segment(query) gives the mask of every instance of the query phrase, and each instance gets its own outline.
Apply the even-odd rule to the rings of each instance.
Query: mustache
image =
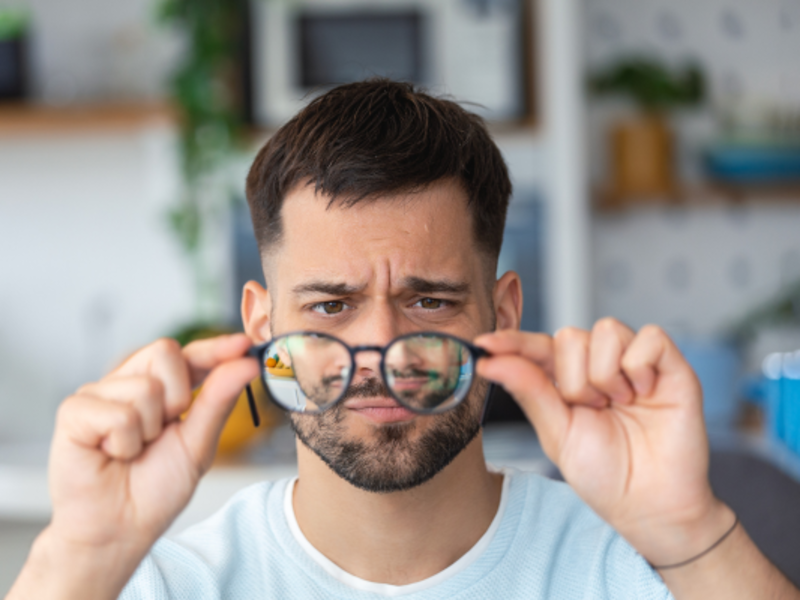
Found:
[[[410,367],[403,370],[398,369],[394,369],[391,371],[391,375],[398,379],[411,378],[435,378],[439,375],[436,371],[426,370]]]
[[[379,379],[374,378],[370,378],[364,380],[357,384],[351,384],[343,396],[342,401],[353,398],[376,397],[386,397],[391,398],[392,396],[390,392],[383,382]]]

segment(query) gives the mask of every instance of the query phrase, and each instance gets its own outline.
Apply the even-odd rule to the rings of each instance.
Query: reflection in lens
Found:
[[[278,404],[290,410],[300,412],[318,412],[325,409],[340,398],[349,379],[351,364],[350,351],[341,342],[323,335],[315,334],[289,334],[275,339],[267,349],[264,370],[264,378],[272,396]]]
[[[401,338],[393,343],[387,350],[384,363],[385,374],[389,389],[409,407],[420,412],[440,412],[448,409],[461,401],[469,389],[473,374],[472,358],[468,349],[460,342],[450,337],[433,334],[423,334]]]

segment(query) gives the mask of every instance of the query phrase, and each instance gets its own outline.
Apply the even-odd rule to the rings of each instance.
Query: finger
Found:
[[[259,375],[259,368],[257,362],[249,358],[241,358],[228,361],[215,368],[206,379],[186,418],[180,425],[183,438],[187,448],[202,473],[206,471],[211,463],[221,430],[235,403],[245,386]]]
[[[196,341],[189,344],[183,349],[183,355],[189,364],[192,387],[200,385],[208,375],[210,371],[223,362],[242,357],[251,346],[252,342],[249,337],[242,333],[227,335]]]
[[[474,340],[475,344],[485,349],[492,355],[513,354],[518,354],[536,363],[552,378],[554,374],[553,349],[553,340],[549,335],[541,333],[533,333],[514,330],[502,330],[495,332],[484,334]]]
[[[555,379],[560,393],[565,400],[571,403],[588,405],[596,407],[605,407],[607,403],[607,398],[590,384],[588,376],[589,348],[589,332],[579,329],[570,327],[559,330],[554,337],[554,363]]]
[[[107,400],[126,403],[130,405],[138,412],[142,426],[143,439],[146,443],[155,440],[161,433],[164,423],[164,387],[160,380],[151,376],[139,375],[137,376],[122,376],[105,378],[99,382],[86,384],[79,389],[78,395],[87,395]]]
[[[570,420],[570,410],[544,370],[529,360],[517,355],[500,355],[481,359],[476,366],[478,375],[503,386],[516,400],[536,430],[543,448],[549,457],[557,462],[560,451],[561,443],[567,432]]]
[[[623,354],[635,336],[633,331],[615,319],[608,318],[598,321],[593,328],[590,339],[589,358],[589,381],[592,386],[607,396],[614,402],[621,404],[628,404],[634,400],[634,392],[627,378],[623,372],[621,362]]]
[[[160,380],[164,389],[164,417],[167,421],[171,421],[179,417],[190,405],[192,387],[190,377],[189,368],[177,341],[169,338],[162,338],[139,350],[119,367],[111,373],[111,376],[121,377],[143,375],[151,376]]]
[[[140,416],[137,410],[128,404],[119,402],[110,402],[88,395],[76,395],[65,400],[59,409],[57,431],[66,436],[75,444],[88,448],[98,448],[111,458],[122,460],[131,460],[140,454],[144,445]]]
[[[653,325],[647,325],[640,330],[628,347],[622,358],[622,368],[638,395],[645,397],[649,396],[653,391],[658,377],[674,378],[673,377],[690,379],[692,385],[699,387],[696,377],[685,359],[672,341],[660,327]]]

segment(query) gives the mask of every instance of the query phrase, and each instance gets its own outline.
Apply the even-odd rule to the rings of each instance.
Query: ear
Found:
[[[507,271],[495,284],[493,294],[493,300],[494,304],[497,330],[508,329],[518,330],[520,326],[522,313],[523,301],[521,282],[518,274],[513,271]]]
[[[270,328],[271,298],[269,291],[254,281],[248,281],[243,288],[241,311],[245,332],[255,344],[263,343],[271,338]]]

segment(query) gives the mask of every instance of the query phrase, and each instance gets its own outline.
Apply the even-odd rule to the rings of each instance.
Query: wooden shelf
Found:
[[[796,203],[800,206],[800,182],[780,184],[726,184],[710,182],[701,184],[680,187],[671,194],[661,196],[623,199],[616,198],[605,190],[597,189],[592,192],[592,205],[594,210],[601,212],[617,212],[647,206],[657,206],[685,208],[760,203]]]
[[[166,104],[146,104],[105,104],[50,106],[30,104],[0,104],[0,138],[5,137],[35,136],[57,134],[70,134],[108,130],[121,131],[135,130],[145,126],[161,123],[176,123],[176,112]]]

